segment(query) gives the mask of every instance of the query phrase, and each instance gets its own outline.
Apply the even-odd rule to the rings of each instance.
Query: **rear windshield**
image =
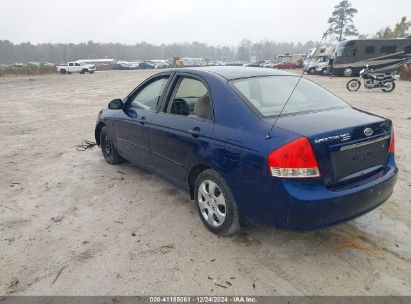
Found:
[[[266,76],[262,77],[256,77],[234,80],[230,82],[231,87],[255,110],[264,117],[269,117],[279,115],[288,98],[290,98],[282,114],[293,114],[303,112],[319,111],[331,108],[350,107],[346,102],[314,83],[306,79],[302,78],[293,92],[293,90],[298,81],[299,77],[295,76]]]

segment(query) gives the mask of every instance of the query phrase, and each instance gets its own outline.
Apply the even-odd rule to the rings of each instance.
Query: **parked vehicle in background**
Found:
[[[113,69],[116,70],[129,70],[133,69],[133,67],[131,63],[130,62],[122,61],[118,61],[117,63],[113,64]]]
[[[262,63],[262,67],[267,68],[273,68],[274,65],[279,63],[282,62],[276,59],[267,61],[263,64]]]
[[[95,70],[95,66],[92,64],[87,64],[80,62],[70,62],[67,64],[61,65],[57,65],[56,68],[58,73],[65,74],[78,73],[83,74],[88,73],[92,74]]]
[[[280,62],[272,65],[272,68],[277,69],[295,69],[299,67],[299,64],[295,62],[290,61],[288,62]]]
[[[384,92],[392,92],[395,88],[395,75],[374,75],[372,70],[368,66],[360,71],[360,76],[364,82],[364,87],[367,89],[380,89]],[[346,86],[349,91],[356,91],[360,88],[361,84],[360,80],[356,79],[351,79],[353,80],[348,81]]]
[[[401,65],[411,59],[411,38],[396,38],[394,39],[369,39],[347,40],[340,43],[336,48],[331,58],[330,63],[332,74],[340,76],[358,76],[360,71],[367,65],[380,73],[397,71]]]
[[[276,58],[278,61],[287,62],[291,61],[294,62],[303,61],[306,56],[306,54],[291,54],[287,53],[282,55],[277,55]]]
[[[154,69],[155,67],[155,65],[151,63],[147,62],[139,62],[141,63],[137,63],[136,65],[138,69]]]
[[[262,60],[259,60],[259,61],[247,63],[242,65],[245,67],[263,67],[261,66],[265,64],[266,63]]]
[[[391,120],[359,110],[307,79],[275,69],[232,67],[215,67],[172,69],[155,74],[136,87],[124,100],[114,99],[98,115],[94,136],[108,164],[117,164],[126,159],[156,173],[189,193],[196,204],[200,218],[209,230],[217,234],[228,235],[238,231],[243,219],[262,222],[290,230],[311,230],[353,219],[370,211],[385,202],[392,194],[398,172],[394,155],[394,134]]]
[[[147,60],[146,62],[155,66],[153,67],[156,69],[169,68],[170,66],[170,64],[168,60]]]
[[[329,61],[330,57],[328,56],[317,56],[319,57],[312,58],[310,62],[302,69],[309,74],[318,74],[327,75],[329,72]]]

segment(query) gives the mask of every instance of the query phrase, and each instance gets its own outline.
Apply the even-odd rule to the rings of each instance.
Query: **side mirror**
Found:
[[[110,101],[108,105],[108,108],[111,109],[115,110],[122,109],[123,107],[123,103],[121,99],[115,99],[111,101]]]

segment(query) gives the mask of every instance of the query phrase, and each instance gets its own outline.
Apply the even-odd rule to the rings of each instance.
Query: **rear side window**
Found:
[[[290,114],[323,110],[331,108],[344,107],[351,107],[341,99],[321,87],[310,81],[302,78],[296,87],[299,77],[293,76],[269,76],[267,77],[257,77],[235,80],[230,82],[231,87],[257,112],[264,117],[269,117],[278,115],[289,98],[288,103],[284,109],[283,114]]]
[[[390,45],[392,46],[382,46],[381,49],[381,53],[387,54],[391,53],[395,53],[396,51],[396,46],[394,45]]]
[[[173,114],[187,116],[200,119],[211,120],[212,118],[212,108],[208,90],[206,86],[202,81],[195,79],[187,77],[183,77],[179,79],[177,84],[177,88],[167,108],[167,112]]]

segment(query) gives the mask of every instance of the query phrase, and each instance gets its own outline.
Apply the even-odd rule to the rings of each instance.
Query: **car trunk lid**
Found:
[[[338,185],[363,178],[385,167],[388,158],[391,135],[391,121],[369,113],[352,108],[344,108],[325,111],[285,116],[280,117],[276,123],[276,127],[288,130],[308,138],[312,146],[318,162],[322,180],[328,186]]]

